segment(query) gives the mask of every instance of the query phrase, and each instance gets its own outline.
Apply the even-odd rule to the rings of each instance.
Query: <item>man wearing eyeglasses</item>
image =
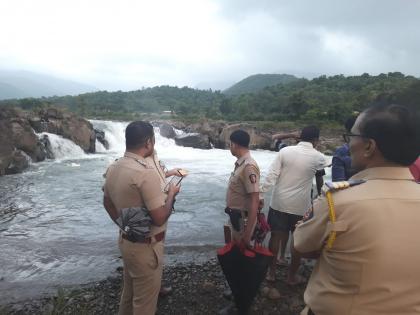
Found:
[[[390,106],[369,108],[358,117],[350,133],[343,135],[349,145],[353,167],[358,173],[349,180],[351,188],[338,190],[325,198],[321,198],[315,203],[313,211],[306,221],[298,225],[294,234],[295,239],[294,248],[305,257],[319,257],[305,291],[304,299],[307,306],[301,314],[320,314],[324,315],[343,314],[371,315],[382,314],[420,314],[420,308],[420,249],[419,245],[420,231],[420,185],[415,182],[408,168],[420,154],[419,126],[414,116],[403,106],[391,105]],[[356,182],[360,184],[352,186]]]

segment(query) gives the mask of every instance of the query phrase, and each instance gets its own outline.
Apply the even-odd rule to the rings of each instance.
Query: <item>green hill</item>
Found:
[[[72,96],[41,98],[31,98],[0,101],[0,105],[16,106],[26,109],[36,109],[46,106],[62,106],[85,117],[112,119],[124,119],[128,120],[169,115],[162,112],[167,111],[175,112],[178,118],[185,118],[191,121],[196,121],[201,118],[216,119],[222,119],[228,121],[288,121],[321,124],[325,122],[341,123],[350,115],[356,111],[360,112],[372,104],[385,104],[394,103],[409,106],[419,112],[420,108],[420,80],[412,76],[406,76],[399,72],[371,76],[366,73],[359,76],[348,76],[338,75],[329,77],[323,76],[310,80],[297,78],[286,84],[280,84],[266,87],[256,92],[230,96],[217,91],[192,89],[187,87],[182,88],[167,86],[161,86],[128,92],[111,92],[103,91]]]
[[[243,94],[248,93],[254,93],[260,91],[266,87],[273,86],[280,84],[286,84],[298,80],[298,78],[292,75],[286,74],[257,74],[248,77],[235,84],[229,88],[223,91],[223,93],[230,96]]]

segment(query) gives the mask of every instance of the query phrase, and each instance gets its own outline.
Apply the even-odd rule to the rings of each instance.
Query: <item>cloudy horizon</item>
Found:
[[[0,70],[21,70],[37,72],[88,84],[103,90],[129,90],[158,85],[168,85],[213,88],[225,87],[250,75],[260,73],[285,73],[308,77],[342,74],[346,75],[375,74],[398,71],[408,75],[420,76],[420,41],[417,33],[420,28],[420,1],[381,1],[377,0],[365,1],[340,2],[332,0],[290,2],[271,0],[254,1],[248,0],[182,0],[175,2],[167,0],[145,1],[76,0],[72,1],[46,0],[5,0],[0,3]]]

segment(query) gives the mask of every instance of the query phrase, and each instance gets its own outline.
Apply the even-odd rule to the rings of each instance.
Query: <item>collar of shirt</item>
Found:
[[[309,142],[303,141],[301,141],[296,145],[310,148],[313,148],[313,144]]]
[[[408,168],[409,167],[375,167],[373,168],[369,168],[362,171],[354,175],[351,179],[361,179],[370,180],[381,179],[404,180],[413,180],[413,178]]]
[[[244,163],[246,159],[250,157],[250,153],[249,152],[245,154],[241,157],[235,162],[235,167],[239,167],[240,166]]]
[[[124,157],[132,158],[136,160],[142,161],[142,162],[146,163],[146,160],[142,156],[135,154],[131,152],[127,152],[127,151],[124,153]]]

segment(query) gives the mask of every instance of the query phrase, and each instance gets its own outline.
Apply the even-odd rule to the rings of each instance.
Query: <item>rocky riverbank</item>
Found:
[[[87,153],[94,153],[95,149],[96,135],[91,123],[84,119],[62,109],[54,108],[41,109],[35,112],[30,112],[15,108],[2,108],[0,112],[0,175],[19,173],[28,167],[30,162],[39,162],[49,158],[54,158],[49,145],[48,136],[44,135],[40,139],[37,134],[44,132],[56,134],[72,141],[79,146]]]
[[[47,135],[38,136],[43,132],[56,134],[72,141],[87,153],[95,153],[96,140],[102,143],[105,148],[109,148],[104,131],[100,130],[95,130],[90,122],[61,108],[52,107],[29,112],[18,108],[3,108],[0,112],[0,176],[5,175],[19,173],[26,169],[31,162],[38,162],[54,157]],[[237,123],[229,124],[224,121],[211,121],[205,120],[188,124],[180,121],[152,121],[154,125],[160,127],[161,136],[174,139],[177,145],[203,149],[209,149],[213,148],[228,149],[229,137],[232,131],[240,128],[245,130],[251,135],[250,148],[270,150],[274,149],[274,143],[271,138],[273,133],[290,132],[290,129],[274,130],[258,127],[252,123]],[[342,143],[337,131],[322,131],[318,150],[331,155],[333,150]],[[182,130],[186,133],[178,136],[174,128]],[[292,139],[287,139],[283,141],[289,145],[296,142]]]
[[[270,128],[261,128],[251,123],[237,123],[229,124],[224,121],[212,121],[204,120],[198,123],[186,124],[179,121],[152,121],[154,125],[160,127],[160,132],[162,136],[174,139],[177,145],[206,149],[214,148],[225,149],[229,149],[229,137],[232,132],[237,129],[242,129],[247,131],[250,135],[250,148],[255,149],[274,150],[274,142],[271,136],[276,133],[288,133],[300,130],[287,128],[280,130],[274,130]],[[336,148],[342,144],[340,130],[330,130],[321,130],[321,134],[319,143],[317,149],[327,154],[332,154]],[[297,142],[293,139],[285,139],[284,143],[291,146]],[[188,134],[182,135],[177,135],[173,129],[174,127],[183,131]]]
[[[226,294],[227,288],[221,269],[216,260],[213,259],[203,264],[189,264],[170,266],[165,267],[164,274],[164,283],[171,286],[173,290],[170,295],[159,299],[157,315],[178,314],[216,314],[230,303],[230,297]],[[47,297],[40,299],[23,301],[9,305],[5,305],[0,308],[0,314],[11,314],[15,315],[28,314],[116,314],[121,288],[122,268],[120,267],[115,275],[102,281],[64,290],[59,290],[55,296]],[[306,284],[291,286],[285,284],[287,267],[279,266],[277,272],[278,281],[273,284],[264,282],[252,306],[250,314],[270,314],[297,315],[304,307],[303,294]],[[304,277],[308,278],[312,269],[311,264],[305,263],[299,271]],[[277,289],[281,296],[274,299],[272,288]]]

